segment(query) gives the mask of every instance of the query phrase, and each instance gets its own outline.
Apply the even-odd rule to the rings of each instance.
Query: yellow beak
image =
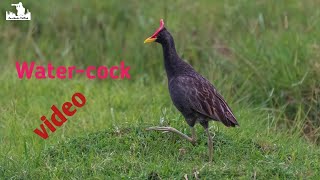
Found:
[[[152,38],[150,37],[148,38],[143,42],[146,43],[154,42],[157,38]]]

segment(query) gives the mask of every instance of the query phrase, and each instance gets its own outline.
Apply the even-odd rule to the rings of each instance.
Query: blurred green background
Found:
[[[5,21],[5,11],[16,11],[10,4],[17,1],[1,1],[0,8],[2,16],[0,20],[0,78],[1,82],[0,97],[0,177],[17,179],[104,178],[185,178],[258,178],[317,178],[320,173],[319,151],[320,135],[320,0],[281,0],[248,0],[154,1],[117,1],[79,0],[33,1],[29,0],[21,2],[32,14],[32,21]],[[240,124],[240,128],[234,129],[226,128],[219,123],[211,123],[211,131],[214,135],[216,149],[213,164],[207,164],[206,137],[201,127],[197,128],[199,139],[199,145],[195,147],[173,135],[154,132],[145,132],[145,127],[157,125],[171,125],[190,135],[188,127],[180,113],[173,107],[167,89],[167,81],[163,64],[162,50],[159,44],[143,44],[144,39],[150,36],[158,27],[160,18],[165,20],[165,25],[174,38],[178,54],[213,83],[229,103]],[[122,61],[131,66],[131,80],[90,80],[80,74],[72,79],[21,80],[16,76],[15,61],[34,61],[38,64],[45,65],[50,62],[55,66],[63,65],[84,68],[88,66],[117,65]],[[49,133],[49,140],[43,140],[34,134],[33,130],[39,127],[41,115],[51,116],[50,107],[54,104],[59,107],[77,91],[83,93],[87,99],[87,104],[54,133]]]

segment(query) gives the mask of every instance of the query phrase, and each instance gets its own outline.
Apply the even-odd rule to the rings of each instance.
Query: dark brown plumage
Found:
[[[149,41],[155,41],[161,44],[163,49],[164,62],[168,80],[168,85],[171,98],[175,106],[184,116],[188,124],[192,129],[193,134],[192,138],[187,138],[180,133],[176,132],[176,130],[161,128],[151,128],[151,130],[171,131],[179,134],[191,142],[195,143],[195,136],[193,127],[197,121],[205,128],[208,134],[209,152],[211,147],[211,154],[212,154],[212,141],[208,129],[208,124],[209,120],[219,121],[228,127],[235,127],[238,123],[230,108],[222,97],[217,91],[215,87],[206,79],[194,70],[193,67],[181,59],[176,52],[174,41],[171,35],[164,26],[163,20],[162,22],[162,28],[160,27],[155,34],[150,37]],[[210,161],[212,157],[209,153]]]
[[[179,111],[183,114],[187,121],[190,126],[194,126],[197,121],[206,128],[208,127],[208,120],[214,120],[221,121],[224,125],[233,127],[238,124],[231,110],[227,104],[213,86],[212,84],[198,74],[194,73],[194,75],[188,74],[190,75],[175,76],[170,78],[169,83],[169,89],[172,100],[175,105]]]

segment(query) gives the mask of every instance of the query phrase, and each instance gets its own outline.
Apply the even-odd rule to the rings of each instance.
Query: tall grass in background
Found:
[[[113,65],[121,60],[125,60],[132,68],[133,80],[139,79],[145,82],[165,81],[162,58],[161,46],[143,44],[143,40],[147,37],[157,28],[160,18],[164,18],[167,27],[174,36],[179,54],[218,86],[228,96],[234,101],[254,106],[261,106],[278,118],[276,127],[293,128],[313,137],[312,141],[319,141],[319,130],[320,106],[319,102],[320,76],[319,13],[317,1],[243,1],[201,1],[197,2],[189,1],[160,1],[132,1],[128,3],[123,3],[116,1],[59,1],[40,3],[33,1],[25,2],[25,7],[32,7],[33,20],[29,22],[5,22],[1,20],[2,41],[0,45],[2,53],[1,64],[13,63],[17,60],[44,62],[50,61],[56,65],[68,65],[75,64],[81,67],[85,67],[89,65]],[[1,10],[5,10],[9,5],[1,4]]]

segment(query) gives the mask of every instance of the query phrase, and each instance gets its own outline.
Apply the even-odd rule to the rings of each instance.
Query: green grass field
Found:
[[[0,70],[0,179],[187,179],[320,179],[320,38],[320,2],[316,0],[286,0],[282,1],[270,0],[255,1],[251,0],[227,1],[214,0],[192,1],[137,1],[97,1],[72,0],[68,1],[30,1],[22,3],[32,14],[32,21],[5,21],[5,10],[15,11],[10,1],[1,2],[0,35]],[[163,63],[162,50],[159,44],[142,44],[158,27],[160,18],[164,18],[167,28],[174,37],[178,53],[200,73],[212,82],[230,105],[240,124],[240,128],[227,128],[220,123],[212,122],[210,128],[214,141],[214,162],[208,163],[207,137],[202,127],[197,125],[198,146],[194,146],[174,134],[144,131],[149,126],[172,126],[189,135],[190,131],[182,116],[172,104],[167,89],[167,81]],[[90,80],[81,74],[72,79],[21,80],[16,76],[15,61],[34,61],[45,66],[49,61],[55,66],[63,65],[84,68],[88,66],[117,65],[122,61],[131,66],[131,80]],[[69,101],[75,92],[82,92],[87,98],[86,105],[78,109],[75,115],[53,133],[49,132],[49,138],[45,141],[32,131],[42,123],[40,117],[44,115],[50,118],[52,105],[60,107],[64,102]]]

